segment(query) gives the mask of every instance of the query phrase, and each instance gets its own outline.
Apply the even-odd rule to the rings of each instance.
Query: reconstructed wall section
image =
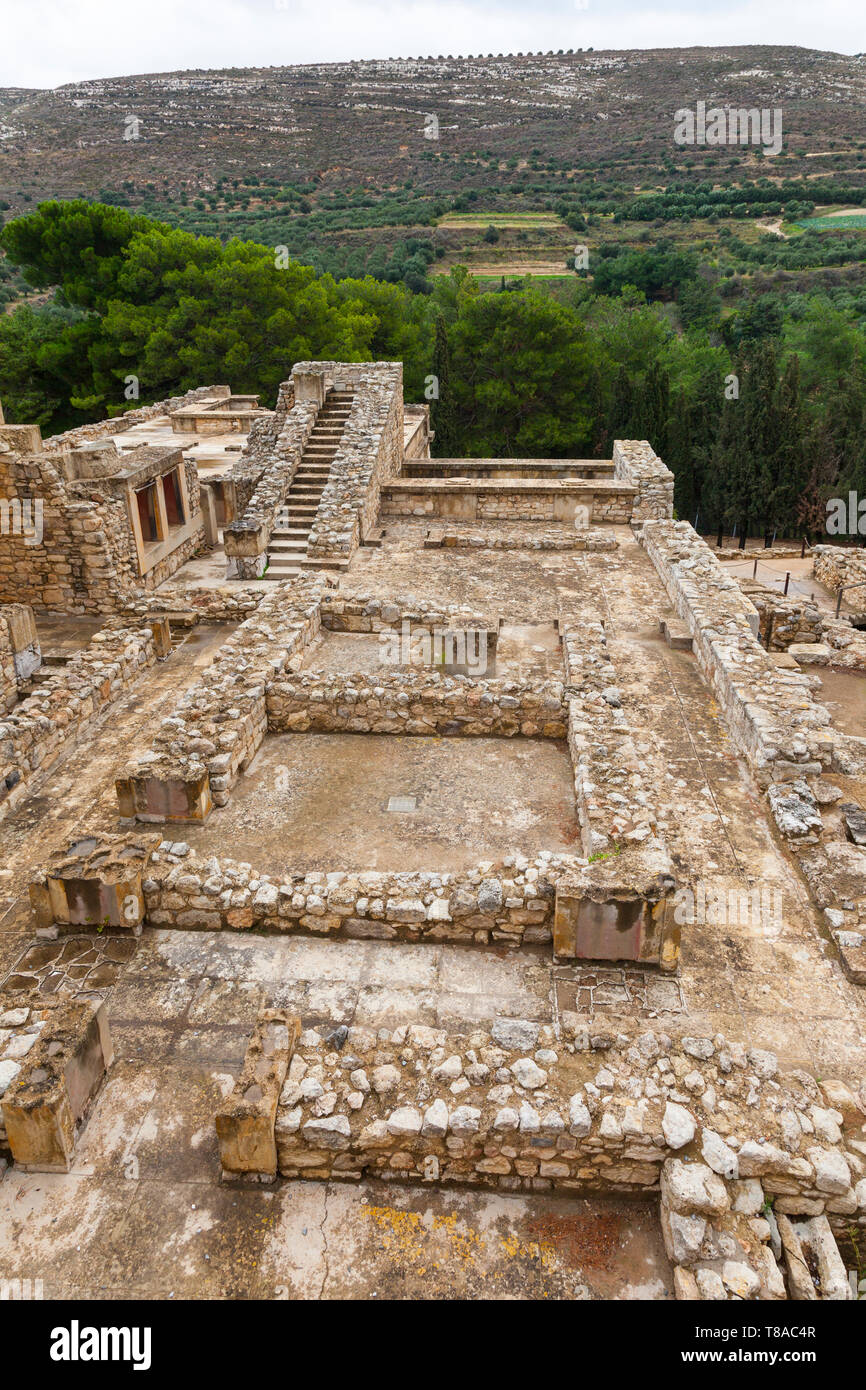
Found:
[[[74,478],[69,454],[77,446],[112,438],[140,424],[227,388],[203,388],[95,424],[82,426],[43,441],[36,426],[0,426],[0,601],[31,603],[38,608],[74,613],[108,614],[120,611],[125,600],[140,589],[156,587],[194,552],[203,537],[202,526],[142,578],[129,514],[123,497],[97,478]],[[184,464],[192,517],[198,516],[198,482],[194,464]]]
[[[576,523],[581,526],[606,523],[627,524],[632,518],[637,492],[630,482],[574,480],[554,481],[531,479],[519,481],[474,479],[428,479],[406,478],[388,484],[382,491],[382,516],[404,516],[428,518],[447,518],[462,522],[511,521]]]
[[[314,400],[295,401],[284,417],[251,494],[236,519],[225,528],[224,541],[228,578],[254,578],[263,573],[267,560],[267,548],[280,511],[285,501],[320,409]],[[266,426],[256,444],[270,443],[270,427]]]
[[[0,599],[7,602],[27,602],[42,608],[82,613],[110,613],[118,610],[124,592],[138,583],[126,508],[118,501],[104,498],[91,501],[87,484],[66,484],[62,471],[62,455],[44,453],[20,454],[0,451],[0,504],[16,505],[37,523],[28,532],[9,521],[0,535]]]

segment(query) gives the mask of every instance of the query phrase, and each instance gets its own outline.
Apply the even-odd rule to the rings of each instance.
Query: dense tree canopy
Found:
[[[822,294],[746,294],[723,313],[718,287],[696,257],[662,242],[644,251],[612,244],[593,264],[593,275],[557,297],[528,280],[502,280],[485,292],[464,267],[433,278],[413,293],[407,282],[363,276],[338,280],[255,242],[197,236],[118,207],[74,201],[49,203],[2,228],[0,245],[31,286],[50,292],[47,303],[22,305],[0,320],[0,393],[10,420],[34,420],[50,431],[130,408],[125,382],[135,377],[142,403],[216,380],[271,401],[294,361],[310,358],[403,360],[406,400],[431,399],[439,455],[609,457],[614,437],[647,438],[675,471],[677,512],[709,530],[720,524],[794,532],[820,513],[824,499],[843,486],[866,493],[866,331],[837,301]]]

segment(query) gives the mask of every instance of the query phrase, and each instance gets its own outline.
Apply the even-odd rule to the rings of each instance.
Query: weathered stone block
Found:
[[[143,881],[152,853],[159,841],[159,834],[139,836],[83,836],[63,850],[52,855],[45,869],[32,880],[29,889],[31,904],[38,927],[117,927],[139,932],[146,912]]]
[[[280,1010],[264,1010],[260,1016],[248,1047],[243,1067],[228,1101],[215,1117],[223,1172],[230,1174],[245,1174],[273,1179],[277,1171],[277,1150],[275,1138],[275,1122],[280,1093],[285,1082],[292,1053],[300,1032],[300,1020]]]

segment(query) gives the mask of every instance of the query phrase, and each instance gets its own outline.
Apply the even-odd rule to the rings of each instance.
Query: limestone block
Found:
[[[260,1015],[249,1044],[242,1069],[231,1095],[215,1118],[223,1171],[228,1174],[252,1174],[273,1178],[277,1171],[277,1152],[275,1130],[277,1107],[295,1045],[300,1034],[300,1020],[281,1010],[264,1010]]]
[[[208,773],[203,770],[194,774],[171,776],[139,775],[116,779],[116,787],[121,817],[156,822],[162,821],[173,822],[205,821],[213,805]]]
[[[40,1012],[45,1011],[46,1023],[36,1042],[29,1050],[18,1075],[6,1090],[0,1107],[10,1149],[17,1164],[41,1171],[67,1171],[71,1167],[76,1139],[94,1098],[114,1058],[105,1006],[81,1001],[56,1000],[46,1007],[40,1000]]]

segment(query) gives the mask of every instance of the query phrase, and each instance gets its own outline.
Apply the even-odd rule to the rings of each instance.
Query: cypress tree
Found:
[[[446,323],[441,311],[436,318],[434,347],[432,368],[439,394],[431,401],[431,424],[435,433],[434,446],[435,457],[458,457],[459,445],[456,410],[450,375],[450,356]]]

